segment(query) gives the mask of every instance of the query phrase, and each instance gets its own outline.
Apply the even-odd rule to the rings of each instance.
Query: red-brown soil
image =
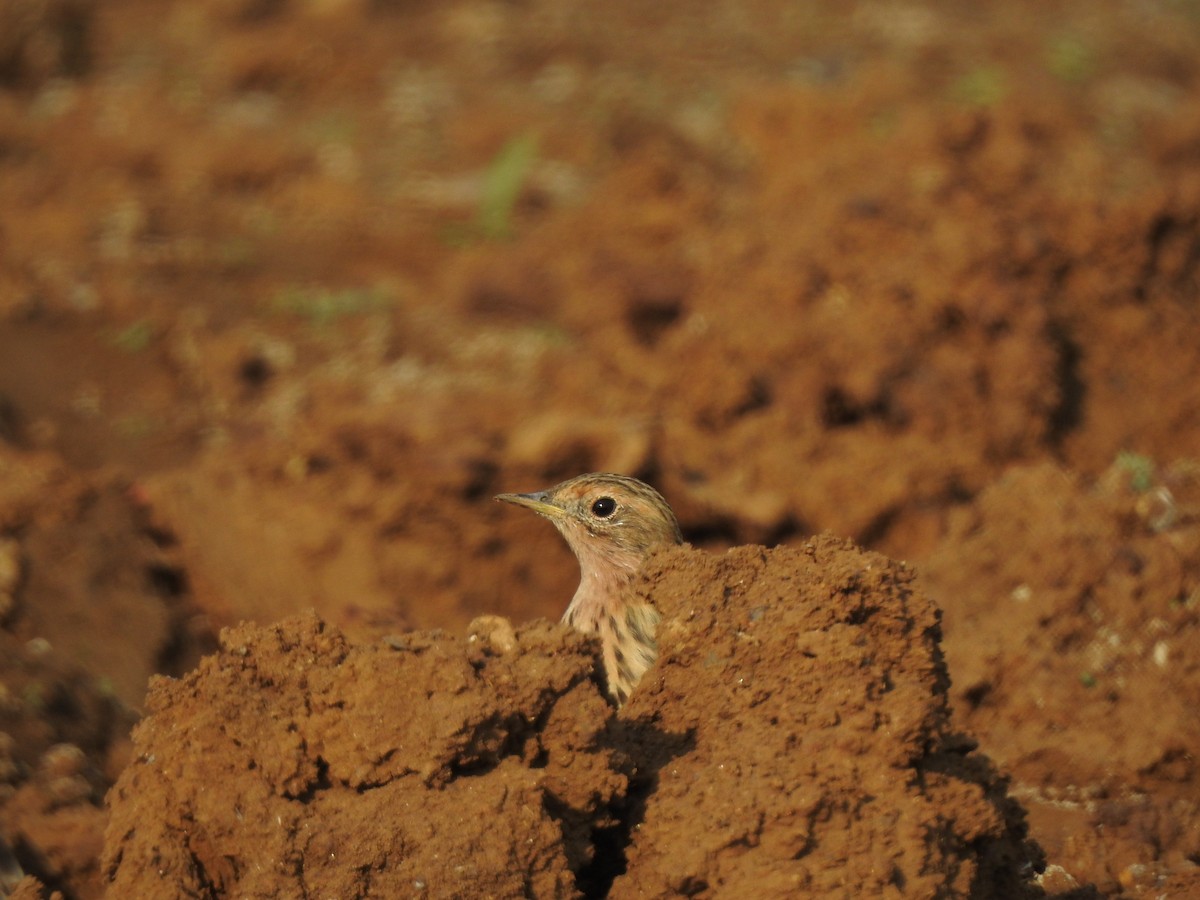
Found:
[[[657,555],[637,588],[662,609],[660,666],[616,717],[598,684],[595,646],[567,627],[540,622],[517,630],[498,616],[478,619],[466,639],[423,632],[357,647],[313,616],[225,631],[222,651],[183,679],[152,685],[147,719],[135,730],[134,759],[111,792],[104,873],[115,896],[471,896],[677,896],[752,890],[758,896],[1024,896],[1038,853],[1025,845],[1019,808],[1004,799],[1000,777],[951,733],[937,611],[901,566],[827,538],[798,550],[742,547],[721,557],[686,548]]]
[[[354,897],[430,857],[469,853],[492,893],[835,893],[828,878],[874,894],[1002,896],[1006,889],[1090,896],[1200,896],[1200,154],[1200,16],[1194,3],[614,3],[351,0],[11,0],[0,5],[0,889],[97,898],[111,879],[153,878],[162,897],[186,891],[189,861],[222,859],[219,842],[179,850],[182,816],[208,814],[219,837],[238,792],[261,796],[332,840],[352,817],[368,829],[310,872]],[[695,551],[656,560],[642,584],[667,611],[662,662],[619,715],[598,700],[585,644],[533,619],[557,619],[576,582],[574,562],[546,524],[489,500],[591,470],[623,471],[651,480],[670,500]],[[130,727],[145,711],[141,747],[172,747],[169,725],[212,748],[204,763],[130,807]],[[254,890],[292,897],[297,858],[325,847],[262,822],[264,844],[240,838],[234,858],[288,860]],[[279,768],[239,773],[208,723],[228,713]],[[343,768],[284,728],[349,728],[336,705],[371,719],[362,747],[331,743]],[[484,613],[514,622],[516,649],[474,667],[468,625]],[[435,734],[487,720],[502,746],[481,763]],[[173,877],[158,876],[119,816],[177,855]],[[413,778],[376,755],[410,749],[454,778]],[[249,708],[229,707],[253,682],[249,661],[280,676]],[[210,885],[252,877],[231,862],[204,863]],[[285,761],[322,775],[290,799]],[[408,819],[381,798],[409,793],[431,812]],[[530,845],[511,842],[523,797],[531,800]],[[465,664],[476,674],[462,696],[441,685]],[[909,566],[817,539],[826,530]],[[841,595],[853,557],[876,573]],[[893,612],[848,622],[840,602]],[[754,673],[755,694],[724,680],[740,666]],[[925,597],[943,611],[940,645]],[[577,790],[561,809],[542,799]],[[685,612],[684,594],[713,600]]]

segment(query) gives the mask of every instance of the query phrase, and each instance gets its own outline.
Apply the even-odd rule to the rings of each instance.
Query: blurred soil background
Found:
[[[1103,896],[1189,896],[1200,861],[1200,144],[1200,2],[635,3],[358,0],[0,0],[0,879],[24,869],[75,898],[99,896],[105,793],[126,766],[150,675],[190,672],[228,624],[275,621],[310,608],[357,641],[433,627],[460,635],[479,613],[557,619],[576,584],[575,562],[546,524],[490,502],[498,490],[533,490],[587,470],[616,470],[648,478],[670,499],[692,544],[714,552],[742,543],[794,546],[825,530],[910,564],[942,611],[954,722],[1007,777],[1047,858],[1050,893],[1091,885]]]

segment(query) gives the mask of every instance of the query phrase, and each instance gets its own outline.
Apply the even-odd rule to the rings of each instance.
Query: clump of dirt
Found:
[[[0,87],[11,86],[29,87],[38,85],[55,76],[76,76],[84,73],[90,65],[94,51],[92,37],[95,4],[94,0],[13,0],[0,7]]]
[[[82,473],[67,466],[54,454],[16,451],[0,442],[0,623],[15,639],[38,641],[48,651],[100,678],[107,691],[133,707],[140,706],[149,676],[159,671],[184,671],[213,643],[205,618],[189,601],[186,577],[175,560],[174,540],[154,531],[126,477],[104,472]]]
[[[1200,521],[1178,515],[1188,498],[1183,472],[1134,471],[1140,492],[1129,488],[1129,465],[1089,487],[1073,474],[1049,463],[1015,469],[981,493],[976,503],[955,517],[948,535],[923,570],[925,583],[946,611],[946,656],[955,681],[952,696],[959,726],[980,739],[991,757],[1017,780],[1036,835],[1051,859],[1072,858],[1104,890],[1161,886],[1165,872],[1187,875],[1194,846],[1181,836],[1200,832],[1200,805],[1195,801],[1200,780],[1193,749],[1200,744],[1200,694],[1196,676],[1200,650],[1200,622],[1194,585],[1200,577]],[[1159,856],[1149,848],[1168,848]]]
[[[427,890],[438,896],[563,896],[575,881],[570,871],[587,863],[587,823],[606,820],[605,810],[625,787],[622,760],[603,738],[609,709],[593,679],[594,647],[582,636],[542,621],[514,631],[506,620],[480,620],[467,640],[421,631],[390,642],[356,646],[312,615],[265,628],[245,625],[222,633],[222,651],[180,681],[156,680],[148,700],[150,713],[134,732],[136,758],[113,789],[104,864],[111,891],[122,896],[151,896],[160,885],[203,896],[399,896]]]
[[[13,887],[12,878],[26,871],[78,898],[100,897],[99,858],[105,821],[103,795],[127,761],[128,732],[138,717],[131,707],[143,697],[145,680],[157,666],[169,632],[170,614],[145,575],[159,561],[153,547],[132,523],[129,505],[113,477],[74,473],[52,454],[15,452],[0,444],[0,625],[0,788],[0,888]],[[123,642],[132,633],[146,638],[135,649]]]
[[[913,896],[1020,897],[1026,889],[1037,851],[1025,845],[1022,816],[986,759],[969,753],[972,744],[951,731],[937,608],[915,586],[912,570],[843,541],[824,536],[795,549],[736,548],[721,557],[675,548],[652,558],[639,590],[662,608],[661,658],[623,713],[622,719],[654,722],[685,750],[659,769],[644,804],[644,813],[629,848],[629,871],[614,883],[613,896],[680,896],[753,884],[761,896],[887,895],[890,890]]]
[[[312,614],[267,627],[244,625],[222,633],[222,650],[180,681],[156,679],[149,697],[150,714],[134,731],[136,758],[112,790],[104,866],[111,892],[148,897],[161,885],[199,894],[390,896],[428,889],[433,895],[674,896],[753,883],[767,893],[894,890],[947,896],[1012,897],[1028,893],[1036,850],[1025,843],[1021,816],[994,770],[949,730],[948,679],[940,657],[938,615],[903,566],[827,537],[793,551],[743,547],[719,557],[683,547],[656,555],[636,589],[662,606],[661,659],[618,714],[602,698],[596,642],[560,625],[538,622],[515,630],[502,618],[477,619],[466,641],[433,631],[357,646]]]
[[[107,814],[103,807],[104,793],[128,761],[129,732],[137,716],[102,688],[95,678],[69,664],[43,642],[22,643],[0,631],[0,892],[24,871],[50,885],[70,888],[72,897],[94,898],[103,894],[99,872],[99,857]]]
[[[56,891],[52,891],[32,876],[28,876],[16,884],[9,896],[10,900],[63,900],[63,893]]]
[[[268,623],[311,607],[351,635],[434,627],[462,630],[481,611],[500,610],[520,621],[537,616],[542,596],[569,596],[573,574],[567,566],[543,573],[545,584],[523,585],[525,595],[506,605],[498,600],[512,574],[498,534],[502,510],[493,503],[482,504],[495,473],[477,439],[466,436],[433,460],[414,460],[414,418],[380,412],[370,415],[343,416],[327,435],[301,434],[283,447],[270,442],[248,442],[236,463],[224,454],[208,454],[185,470],[150,475],[139,484],[154,531],[170,537],[173,557],[188,574],[189,599],[221,624],[249,620]],[[537,524],[517,521],[512,528],[533,533]],[[420,480],[404,477],[411,465],[425,472]],[[457,515],[470,504],[474,514]]]

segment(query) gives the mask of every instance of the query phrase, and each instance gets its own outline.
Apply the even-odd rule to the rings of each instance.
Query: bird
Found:
[[[523,506],[550,520],[566,540],[580,567],[580,583],[561,620],[580,632],[599,634],[607,688],[618,707],[623,705],[658,655],[655,635],[660,614],[650,603],[633,598],[628,589],[645,560],[656,548],[681,544],[683,540],[676,516],[662,495],[647,483],[628,476],[609,473],[591,473],[575,477],[542,491],[531,493],[501,493],[494,500]]]

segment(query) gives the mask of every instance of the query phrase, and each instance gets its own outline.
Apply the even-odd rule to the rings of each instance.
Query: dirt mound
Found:
[[[136,759],[113,788],[104,864],[111,891],[121,895],[396,896],[423,889],[431,896],[667,896],[734,889],[752,877],[761,896],[886,891],[953,896],[1020,897],[1034,856],[1024,842],[1020,813],[989,766],[948,730],[947,675],[940,659],[938,616],[904,567],[831,538],[793,551],[745,547],[717,557],[684,547],[656,555],[636,588],[662,607],[661,660],[619,714],[602,699],[595,643],[562,626],[539,622],[515,630],[502,618],[477,619],[465,640],[432,631],[357,647],[313,615],[266,627],[246,625],[224,632],[221,651],[180,681],[156,680],[149,697],[150,714],[135,730]]]
[[[185,672],[212,643],[206,620],[186,599],[186,576],[175,563],[174,541],[153,530],[127,478],[107,472],[81,473],[65,465],[56,454],[17,451],[0,442],[0,625],[16,639],[39,641],[44,650],[98,678],[106,690],[134,708],[142,702],[148,677],[166,667]]]
[[[416,632],[393,643],[351,647],[341,634],[311,615],[266,628],[246,625],[223,633],[223,650],[181,681],[157,680],[149,698],[150,715],[135,731],[136,759],[114,788],[104,864],[114,895],[159,896],[403,896],[426,889],[434,896],[559,895],[573,883],[569,865],[585,862],[578,826],[599,816],[625,784],[614,753],[602,739],[608,708],[591,677],[594,659],[588,642],[566,629],[538,623],[515,631],[503,620],[481,620],[469,640]]]
[[[151,673],[180,677],[215,647],[215,630],[247,619],[265,627],[312,607],[353,646],[413,628],[461,633],[483,612],[519,621],[560,615],[578,568],[545,523],[497,508],[492,493],[540,488],[585,471],[618,470],[650,480],[672,503],[688,541],[709,552],[747,544],[796,546],[824,529],[914,565],[945,614],[953,720],[1007,776],[1049,861],[1047,891],[1093,882],[1110,894],[1187,893],[1200,868],[1195,759],[1200,583],[1196,498],[1184,498],[1200,441],[1200,38],[1194,2],[1122,4],[1016,2],[865,4],[779,0],[696,4],[217,0],[8,0],[0,3],[0,630],[0,728],[15,741],[0,788],[3,878],[27,870],[74,900],[95,896],[100,795],[116,775],[110,743],[72,730],[69,712],[113,696],[139,706]],[[677,737],[639,763],[637,733],[620,733],[632,780],[592,839],[596,863],[567,858],[581,890],[678,881],[671,862],[707,840],[708,820],[679,817],[677,849],[651,842]],[[61,742],[87,753],[90,796],[58,807],[49,787],[73,758]],[[715,885],[740,851],[760,859],[776,828],[765,818],[763,835],[704,858]],[[1142,472],[1117,492],[1104,474],[1121,458]],[[816,786],[843,798],[836,756]],[[78,831],[52,824],[76,806],[89,818]],[[921,759],[898,771],[933,792]],[[715,724],[678,761],[715,748]]]
[[[662,658],[622,715],[635,721],[651,721],[681,742],[685,750],[660,769],[629,850],[629,872],[614,884],[613,896],[667,896],[734,889],[753,883],[758,896],[883,896],[894,889],[911,896],[1019,897],[1032,855],[1022,844],[1022,819],[985,759],[966,753],[971,744],[948,730],[948,678],[940,655],[938,613],[904,566],[826,536],[794,549],[737,548],[720,557],[684,550],[663,552],[649,563],[640,591],[660,605]]]
[[[1049,858],[1084,859],[1099,888],[1154,886],[1171,870],[1187,874],[1189,845],[1181,836],[1200,832],[1195,747],[1200,746],[1200,694],[1195,677],[1200,651],[1194,583],[1200,571],[1200,522],[1178,520],[1200,485],[1181,471],[1133,471],[1142,493],[1128,489],[1129,471],[1118,467],[1092,488],[1052,463],[1015,469],[984,491],[972,508],[956,517],[941,547],[923,570],[924,584],[945,610],[947,659],[955,682],[952,695],[959,725],[981,740],[991,757],[1017,780],[1032,826]],[[1168,848],[1156,859],[1148,847]]]
[[[106,815],[102,805],[104,793],[128,761],[129,731],[137,717],[85,672],[69,664],[45,642],[22,643],[0,631],[0,894],[14,886],[22,871],[35,872],[52,886],[70,886],[72,898],[93,898],[103,894],[98,866]]]

